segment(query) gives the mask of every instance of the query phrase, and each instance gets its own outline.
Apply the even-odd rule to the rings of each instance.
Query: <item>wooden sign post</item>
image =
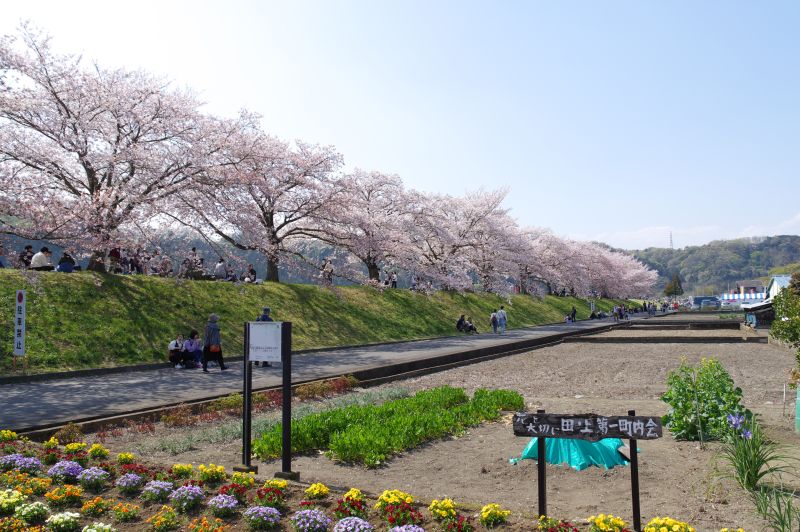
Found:
[[[23,357],[23,367],[25,367],[25,345],[26,323],[26,293],[23,289],[16,292],[14,326],[13,349],[13,357],[12,362],[14,371],[16,371],[16,361],[17,357]]]
[[[595,414],[566,415],[558,414],[549,414],[539,409],[536,414],[521,412],[514,415],[513,424],[514,434],[518,436],[538,437],[537,467],[538,475],[538,515],[547,515],[546,488],[546,439],[554,438],[580,439],[592,442],[596,442],[606,438],[627,438],[631,449],[630,464],[634,531],[641,532],[641,514],[640,509],[637,440],[654,440],[662,437],[661,417],[636,416],[634,410],[628,410],[628,416],[602,416]]]

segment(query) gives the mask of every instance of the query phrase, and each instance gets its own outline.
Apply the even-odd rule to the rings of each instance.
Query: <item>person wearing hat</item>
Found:
[[[270,307],[263,307],[262,311],[262,315],[257,318],[256,321],[265,322],[271,322],[275,321],[270,317]],[[261,362],[257,361],[253,363],[257,368],[258,366],[269,367],[271,366],[270,362]]]
[[[34,270],[45,271],[52,271],[54,268],[51,261],[52,252],[46,247],[42,247],[40,251],[33,256],[30,263],[30,269]]]
[[[219,365],[221,371],[226,370],[223,359],[221,344],[221,335],[218,323],[218,315],[212,313],[209,318],[209,321],[205,329],[204,336],[203,357],[202,364],[203,372],[208,373],[208,360],[216,360]]]

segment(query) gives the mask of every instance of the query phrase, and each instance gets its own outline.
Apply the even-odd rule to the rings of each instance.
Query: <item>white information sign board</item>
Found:
[[[25,332],[26,310],[26,293],[23,289],[16,292],[15,309],[15,314],[14,323],[15,327],[13,340],[14,346],[13,352],[14,356],[20,357],[25,355]]]
[[[282,348],[281,341],[282,337],[281,322],[249,322],[249,357],[250,361],[272,362],[281,362],[281,352]]]

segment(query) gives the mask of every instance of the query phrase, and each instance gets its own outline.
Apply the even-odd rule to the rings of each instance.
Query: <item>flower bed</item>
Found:
[[[228,485],[216,486],[228,475],[218,466],[190,467],[186,464],[165,468],[138,463],[125,454],[121,463],[103,462],[109,455],[93,446],[74,446],[73,450],[96,449],[86,455],[86,468],[74,462],[56,464],[48,473],[52,476],[33,477],[27,464],[35,463],[21,458],[37,458],[60,448],[57,443],[37,444],[25,441],[12,440],[0,452],[2,457],[15,456],[3,462],[11,468],[0,474],[0,531],[21,530],[43,525],[52,531],[83,530],[101,532],[122,529],[163,531],[292,530],[299,532],[371,532],[376,530],[464,532],[509,527],[513,530],[626,530],[628,525],[618,518],[608,515],[593,516],[586,522],[574,525],[548,518],[530,522],[495,504],[467,512],[454,500],[445,497],[423,505],[410,494],[397,490],[387,490],[372,501],[358,489],[335,493],[325,485],[317,483],[307,487],[288,484],[285,480],[273,479],[262,482],[247,474],[233,474]],[[688,524],[666,517],[652,519],[648,525],[659,532],[662,524],[681,525],[681,530],[692,532]],[[92,488],[92,493],[85,492],[78,482]],[[213,483],[201,482],[201,476]],[[43,467],[37,474],[45,475]]]

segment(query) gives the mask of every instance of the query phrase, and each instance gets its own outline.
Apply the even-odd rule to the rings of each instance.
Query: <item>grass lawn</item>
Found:
[[[192,281],[135,276],[104,275],[90,272],[70,274],[0,270],[0,320],[7,325],[0,330],[0,374],[10,375],[15,290],[26,289],[28,298],[26,343],[30,370],[37,372],[57,371],[165,361],[167,344],[178,333],[188,334],[191,329],[202,331],[210,312],[219,314],[225,352],[230,356],[242,353],[243,323],[259,316],[262,306],[271,306],[274,320],[293,322],[293,349],[300,349],[370,343],[456,334],[455,323],[461,313],[474,317],[479,331],[487,330],[490,312],[504,303],[509,315],[509,327],[514,328],[561,321],[575,304],[579,318],[589,317],[589,302],[576,298],[513,296],[509,301],[493,294],[440,292],[430,296],[401,289],[381,291],[366,287],[337,287],[331,290],[317,286],[269,283],[255,286],[209,281]],[[619,301],[601,300],[596,303],[598,310],[608,310]]]

